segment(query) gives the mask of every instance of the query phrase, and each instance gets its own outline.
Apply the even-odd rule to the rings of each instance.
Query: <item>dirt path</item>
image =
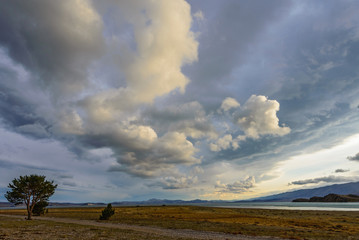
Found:
[[[251,236],[237,235],[222,233],[202,231],[198,231],[187,229],[166,229],[155,227],[131,225],[116,223],[101,222],[89,220],[82,220],[63,218],[37,217],[32,217],[37,220],[50,221],[75,224],[88,226],[92,226],[117,229],[130,230],[152,234],[177,238],[207,239],[216,240],[216,239],[221,240],[225,239],[230,240],[278,240],[281,238],[267,237],[259,237]],[[24,216],[16,215],[10,215],[0,214],[0,216],[24,219]]]

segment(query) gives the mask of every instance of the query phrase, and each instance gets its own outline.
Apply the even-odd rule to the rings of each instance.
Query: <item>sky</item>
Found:
[[[239,200],[299,189],[319,187],[332,184],[359,181],[359,1],[309,0],[253,0],[119,0],[65,0],[61,1],[31,0],[27,1],[14,0],[2,2],[0,9],[0,201],[6,201],[4,195],[10,182],[21,175],[40,174],[59,185],[51,201],[68,202],[92,202],[135,201],[151,199],[204,199]]]

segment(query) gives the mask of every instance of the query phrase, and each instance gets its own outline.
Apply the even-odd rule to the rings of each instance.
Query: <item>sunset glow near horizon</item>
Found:
[[[206,199],[239,200],[299,189],[359,181],[359,1],[222,0],[159,0],[151,1],[135,0],[113,1],[68,0],[60,1],[12,1],[3,2],[0,12],[0,201],[5,201],[4,194],[10,181],[20,175],[41,174],[59,185],[51,200],[63,202],[106,202],[130,200],[165,199]]]

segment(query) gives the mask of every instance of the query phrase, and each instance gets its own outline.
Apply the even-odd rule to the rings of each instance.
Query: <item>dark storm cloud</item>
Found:
[[[337,169],[336,168],[335,173],[341,173],[348,172],[351,170],[347,169]]]
[[[10,89],[0,83],[0,114],[5,125],[5,126],[13,131],[35,138],[47,138],[51,135],[48,131],[49,126],[45,119],[37,115],[35,110],[35,106],[27,101],[16,90]]]
[[[20,63],[35,73],[41,84],[50,88],[59,97],[65,94],[70,93],[74,94],[81,90],[86,84],[86,69],[91,60],[100,53],[102,45],[101,26],[101,22],[98,18],[97,14],[93,12],[87,2],[58,1],[26,1],[26,2],[14,0],[2,5],[0,9],[0,44],[8,50],[9,54],[15,61]]]
[[[351,161],[359,161],[359,153],[355,154],[357,155],[352,156],[348,156],[347,159]]]

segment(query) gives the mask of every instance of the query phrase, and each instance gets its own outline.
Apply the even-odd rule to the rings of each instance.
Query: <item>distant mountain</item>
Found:
[[[0,207],[10,207],[14,205],[8,202],[0,202]]]
[[[113,202],[112,204],[116,206],[128,206],[139,205],[143,206],[156,205],[185,205],[198,204],[215,203],[224,202],[226,201],[216,200],[212,201],[202,200],[198,199],[185,201],[186,200],[177,200],[157,199],[148,199],[150,200],[142,201],[129,201]]]
[[[332,193],[340,195],[348,195],[350,194],[359,195],[359,182],[351,182],[353,183],[338,184],[322,187],[311,189],[305,189],[282,193],[253,199],[249,201],[264,202],[289,202],[295,199],[302,198],[310,198],[314,196],[323,197],[327,195]],[[242,201],[237,201],[240,202]]]

